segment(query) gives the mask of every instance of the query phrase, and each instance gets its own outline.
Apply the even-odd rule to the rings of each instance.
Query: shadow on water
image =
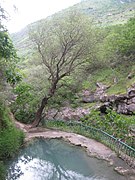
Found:
[[[87,155],[81,148],[73,146],[61,140],[54,139],[48,140],[40,139],[36,139],[33,143],[21,150],[20,154],[15,158],[12,161],[8,162],[8,173],[7,180],[63,180],[126,180],[125,176],[122,176],[113,171],[113,167],[108,167],[107,162],[93,158],[88,157]]]

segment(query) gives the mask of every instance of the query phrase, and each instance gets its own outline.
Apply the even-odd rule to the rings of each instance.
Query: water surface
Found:
[[[54,139],[48,140],[40,139],[36,139],[33,143],[21,150],[18,156],[8,163],[8,175],[7,180],[126,180],[126,178],[116,173],[113,169],[113,167],[108,167],[107,162],[93,158],[89,157],[83,149],[69,144],[61,140]]]

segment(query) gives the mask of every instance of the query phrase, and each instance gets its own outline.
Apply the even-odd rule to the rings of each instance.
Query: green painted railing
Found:
[[[97,140],[103,143],[109,147],[117,153],[119,157],[120,157],[127,162],[130,166],[135,167],[135,149],[129,146],[125,143],[111,135],[99,129],[84,125],[84,124],[78,122],[72,121],[60,121],[56,120],[52,121],[52,120],[50,121],[46,121],[46,125],[52,127],[50,126],[57,127],[61,127],[63,128],[64,126],[68,127],[68,130],[72,132],[78,132],[76,133],[84,135],[86,136]]]

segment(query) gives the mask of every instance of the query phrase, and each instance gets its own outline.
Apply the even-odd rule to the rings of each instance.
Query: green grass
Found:
[[[125,94],[127,90],[127,88],[131,87],[135,82],[135,67],[134,62],[130,63],[128,61],[124,62],[120,62],[122,63],[116,66],[118,67],[112,68],[114,69],[106,67],[99,69],[96,70],[85,79],[82,85],[82,89],[87,89],[91,91],[92,92],[94,92],[96,89],[97,88],[96,83],[99,82],[109,87],[106,91],[106,92],[108,95],[115,94]],[[132,78],[130,79],[128,79],[128,74],[132,73]]]

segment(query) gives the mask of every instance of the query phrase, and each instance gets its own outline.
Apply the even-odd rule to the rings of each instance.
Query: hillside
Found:
[[[91,18],[92,18],[95,23],[96,24],[100,26],[106,26],[114,24],[118,24],[126,22],[128,19],[134,16],[135,8],[135,0],[84,0],[79,3],[69,8],[57,13],[51,16],[60,16],[65,12],[70,9],[76,9],[86,14]],[[28,30],[30,25],[29,25],[23,29],[19,32],[10,35],[13,41],[15,46],[18,50],[18,53],[21,55],[25,55],[29,54],[30,48],[30,43],[28,39]],[[36,22],[32,24],[36,24],[35,25],[39,22]]]
[[[117,0],[84,0],[86,1],[81,1],[81,2],[68,9],[64,10],[49,17],[47,18],[50,19],[53,17],[59,17],[63,16],[66,11],[70,9],[77,9],[81,12],[83,12],[89,16],[87,17],[93,18],[94,20],[94,25],[96,22],[96,26],[104,27],[112,25],[126,22],[129,18],[133,16],[135,11],[135,1],[133,0],[127,0],[123,1]],[[117,94],[121,93],[125,93],[127,88],[131,86],[134,79],[134,75],[132,79],[127,82],[126,79],[128,75],[134,71],[134,65],[128,67],[126,72],[123,72],[123,69],[128,66],[125,62],[125,64],[121,64],[121,67],[118,67],[114,69],[110,68],[109,69],[105,67],[104,68],[93,72],[92,76],[88,75],[86,80],[83,84],[84,89],[85,88],[91,88],[93,91],[96,87],[95,85],[98,81],[108,85],[112,84],[116,76],[119,82],[113,85],[108,90],[109,95],[113,93]],[[33,76],[37,83],[39,81],[36,73],[42,69],[39,65],[38,67],[37,57],[33,54],[32,45],[29,39],[28,35],[28,31],[29,27],[36,26],[37,26],[38,23],[46,21],[44,20],[40,20],[42,21],[39,21],[29,25],[23,29],[19,32],[11,35],[12,38],[15,46],[18,50],[18,54],[22,57],[21,62],[19,66],[23,71],[25,74],[29,76],[30,82],[33,78],[32,79]],[[88,71],[90,74],[92,73]],[[91,82],[91,84],[88,83]]]
[[[91,16],[97,24],[103,25],[116,24],[123,23],[128,19],[133,16],[135,8],[135,1],[125,0],[126,1],[118,0],[85,0],[87,1],[82,1],[82,2],[74,6],[74,8],[80,9],[79,10],[84,12]]]
[[[71,7],[53,15],[46,19],[50,19],[54,17],[60,17],[64,15],[64,13],[70,9],[76,10],[76,9],[88,15],[88,17],[92,18],[94,23],[95,24],[101,27],[105,27],[116,24],[122,24],[128,20],[129,18],[134,16],[135,8],[135,1],[133,0],[84,0],[79,3]],[[121,93],[125,93],[127,88],[131,85],[133,79],[134,81],[134,75],[132,80],[130,80],[127,83],[126,79],[128,75],[134,71],[134,65],[128,67],[126,72],[122,72],[124,67],[129,65],[125,64],[122,64],[120,68],[118,67],[114,69],[110,68],[109,69],[105,67],[104,68],[100,68],[100,71],[95,72],[94,71],[92,76],[88,76],[86,80],[83,84],[84,88],[90,88],[95,89],[96,87],[95,85],[97,81],[105,83],[109,85],[112,84],[113,80],[117,75],[118,83],[113,85],[108,91],[109,94],[114,93],[118,94]],[[33,48],[28,36],[29,27],[36,26],[37,26],[38,23],[46,21],[43,18],[43,20],[30,24],[19,32],[11,35],[13,41],[16,48],[17,48],[19,56],[22,57],[21,62],[19,66],[23,71],[25,74],[30,75],[31,80],[33,75],[35,77],[37,81],[39,81],[36,75],[37,71],[40,71],[40,66],[38,66],[37,58],[34,53],[34,56],[33,53]],[[89,85],[88,81],[89,82],[90,80],[91,84]],[[105,77],[110,77],[108,78]]]

